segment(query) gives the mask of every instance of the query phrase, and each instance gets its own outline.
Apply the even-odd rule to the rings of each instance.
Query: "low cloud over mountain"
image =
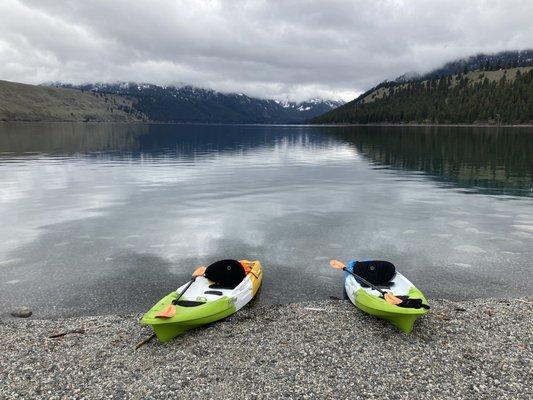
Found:
[[[525,0],[493,1],[426,0],[294,1],[287,2],[249,1],[213,1],[119,0],[73,1],[51,0],[3,0],[0,4],[0,79],[31,83],[54,81],[77,83],[129,81],[174,84],[181,82],[225,92],[244,92],[254,97],[299,100],[315,97],[349,99],[380,81],[395,78],[398,71],[426,72],[451,59],[478,53],[533,47],[533,2]]]

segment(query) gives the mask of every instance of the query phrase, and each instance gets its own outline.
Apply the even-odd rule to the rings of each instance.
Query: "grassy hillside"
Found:
[[[132,106],[132,101],[122,96],[98,94],[79,90],[54,88],[9,82],[0,80],[0,121],[76,121],[121,122],[142,120],[143,116],[139,113],[131,112]]]
[[[312,120],[315,123],[487,123],[501,123],[516,124],[533,123],[533,66],[487,71],[475,71],[422,80],[416,80],[409,82],[384,82],[353,101]]]

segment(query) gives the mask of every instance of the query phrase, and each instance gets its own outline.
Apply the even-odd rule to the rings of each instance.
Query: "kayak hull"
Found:
[[[184,307],[176,306],[176,315],[167,319],[158,318],[154,315],[163,310],[177,298],[177,292],[171,292],[156,304],[150,311],[146,313],[142,320],[142,324],[151,325],[158,339],[162,342],[166,342],[187,331],[219,320],[227,317],[237,311],[235,305],[228,296],[224,296],[217,300],[195,307]]]
[[[411,332],[417,318],[427,313],[427,309],[423,308],[409,308],[401,307],[387,303],[376,290],[366,287],[362,287],[351,274],[346,273],[345,278],[345,286],[346,292],[351,301],[357,308],[366,313],[388,321],[401,331],[407,333]],[[428,304],[427,300],[422,292],[418,289],[406,278],[401,274],[398,271],[392,281],[393,283],[390,290],[395,296],[407,296],[411,299],[421,299],[423,304]]]
[[[158,313],[167,308],[180,294],[187,284],[168,294],[152,307],[141,319],[142,324],[151,326],[158,339],[164,343],[187,331],[225,318],[233,314],[246,305],[256,294],[262,282],[262,269],[259,261],[249,262],[244,260],[240,262],[248,262],[250,267],[250,272],[235,289],[219,289],[213,290],[208,287],[213,283],[202,277],[198,277],[195,281],[180,299],[174,316],[167,318],[155,317]],[[181,306],[182,301],[187,305]]]
[[[369,314],[388,321],[401,331],[409,334],[413,329],[414,324],[417,318],[427,313],[427,309],[418,309],[404,308],[388,304],[386,301],[373,295],[368,295],[364,289],[359,289],[359,292],[355,294],[355,301],[354,303],[357,308]],[[415,289],[411,291],[410,298],[422,298],[420,297],[415,297],[418,291],[421,294],[416,288],[412,288]],[[374,298],[369,299],[370,296]],[[386,304],[379,304],[382,302]]]

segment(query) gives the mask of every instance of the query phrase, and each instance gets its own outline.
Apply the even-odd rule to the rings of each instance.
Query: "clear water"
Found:
[[[259,301],[275,303],[342,296],[341,275],[328,267],[328,259],[389,259],[429,296],[457,299],[490,296],[518,296],[531,294],[533,243],[533,128],[333,127],[281,126],[6,124],[0,124],[0,315],[19,305],[29,305],[37,315],[45,316],[144,311],[164,294],[184,282],[195,267],[222,258],[261,259],[266,274]]]

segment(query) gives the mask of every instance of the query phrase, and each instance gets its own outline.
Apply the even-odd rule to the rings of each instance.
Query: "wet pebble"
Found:
[[[33,314],[31,310],[27,307],[22,307],[18,309],[12,311],[11,314],[13,317],[22,318],[27,318],[31,316]]]

